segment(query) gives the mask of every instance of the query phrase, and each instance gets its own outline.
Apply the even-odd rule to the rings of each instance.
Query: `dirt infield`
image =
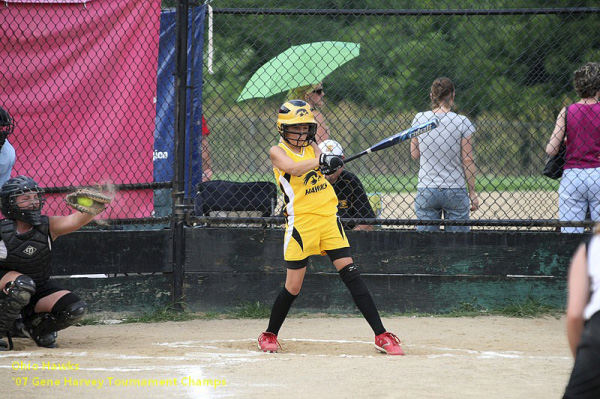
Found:
[[[373,347],[371,330],[362,318],[292,318],[287,320],[280,334],[283,351],[277,354],[260,353],[256,348],[256,337],[266,327],[267,320],[197,320],[177,323],[100,325],[71,328],[60,333],[58,349],[39,349],[23,338],[15,340],[16,352],[0,352],[2,398],[83,397],[87,399],[102,398],[367,398],[507,398],[548,399],[561,397],[572,363],[564,330],[564,321],[552,318],[524,319],[483,317],[479,318],[384,318],[385,327],[401,336],[407,356],[395,357],[380,354]]]
[[[472,213],[471,218],[476,219],[558,219],[558,192],[539,191],[503,192],[496,192],[479,192],[480,209]],[[382,218],[412,219],[416,218],[414,210],[414,199],[417,193],[407,193],[403,194],[382,194]]]
[[[479,192],[480,208],[471,214],[471,219],[558,219],[558,193],[554,191],[495,191],[491,192]],[[416,219],[414,204],[416,192],[411,193],[370,193],[380,198],[381,214],[378,218],[387,219]],[[283,196],[279,195],[277,208],[279,213],[283,206]],[[373,205],[379,202],[375,201]]]

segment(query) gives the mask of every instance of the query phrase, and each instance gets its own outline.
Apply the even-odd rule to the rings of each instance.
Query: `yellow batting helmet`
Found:
[[[302,147],[305,147],[311,144],[315,138],[317,127],[310,105],[304,101],[300,100],[290,100],[282,105],[279,109],[277,123],[278,130],[283,140],[291,144],[286,137],[286,134],[292,132],[288,132],[287,127],[294,125],[307,125],[309,129],[307,138]]]

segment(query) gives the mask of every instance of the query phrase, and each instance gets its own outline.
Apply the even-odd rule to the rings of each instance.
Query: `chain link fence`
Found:
[[[249,83],[261,84],[253,78],[263,65],[287,50],[308,43],[335,41],[360,44],[360,55],[335,69],[320,82],[325,92],[323,100],[315,106],[329,129],[329,137],[342,145],[346,156],[354,154],[395,133],[411,127],[416,114],[431,109],[430,91],[433,81],[440,77],[449,77],[455,85],[456,95],[452,110],[468,118],[473,124],[472,141],[479,209],[470,213],[470,222],[454,223],[488,229],[512,224],[512,228],[553,228],[558,217],[558,182],[541,175],[546,156],[545,150],[560,108],[579,100],[572,86],[573,72],[586,62],[600,60],[599,41],[577,33],[582,26],[598,26],[598,8],[532,8],[532,2],[520,4],[525,8],[499,8],[481,9],[475,2],[437,3],[435,10],[427,3],[421,4],[428,9],[383,10],[370,3],[370,9],[307,9],[310,4],[290,5],[284,2],[269,2],[270,9],[235,9],[233,3],[214,1],[211,16],[212,40],[205,45],[204,111],[212,130],[211,139],[214,178],[233,181],[273,180],[268,151],[280,139],[275,126],[279,104],[291,98],[288,92],[236,101]],[[346,169],[359,177],[383,225],[444,224],[440,221],[420,221],[415,212],[420,163],[411,157],[410,143],[406,142],[347,164]],[[434,132],[437,139],[430,143],[431,163],[456,162],[439,151],[449,148],[447,132]],[[431,171],[440,187],[456,186],[443,181],[439,168]],[[422,155],[428,140],[419,136]],[[300,66],[294,65],[286,72],[293,75]],[[317,65],[330,66],[324,56]],[[269,76],[263,76],[264,85],[270,84]],[[460,161],[455,169],[463,169]]]
[[[169,222],[174,209],[184,209],[189,224],[215,222],[230,209],[259,212],[234,214],[230,222],[261,221],[275,226],[282,221],[283,196],[269,184],[255,185],[251,182],[275,182],[268,150],[279,141],[276,124],[278,107],[289,98],[287,90],[239,100],[252,77],[273,58],[295,46],[321,42],[356,43],[360,54],[334,68],[326,56],[316,60],[313,72],[332,69],[309,90],[323,88],[322,101],[315,106],[330,137],[341,144],[347,157],[412,126],[417,113],[431,110],[430,89],[435,78],[449,77],[456,87],[452,111],[469,119],[473,126],[471,137],[479,209],[456,221],[418,219],[415,209],[421,164],[411,156],[410,140],[358,159],[344,168],[359,178],[377,219],[353,220],[377,228],[453,225],[482,229],[553,229],[559,226],[558,195],[559,182],[542,176],[546,147],[560,109],[579,100],[572,86],[573,72],[586,62],[600,61],[600,40],[588,33],[600,25],[600,9],[581,1],[577,8],[557,8],[545,2],[507,2],[482,5],[472,1],[394,5],[392,10],[387,2],[346,1],[290,3],[278,0],[247,2],[217,0],[205,5],[191,4],[186,36],[176,18],[175,2],[130,0],[119,2],[93,0],[79,4],[43,5],[7,1],[1,11],[2,29],[0,105],[9,111],[16,121],[15,133],[7,139],[16,148],[17,160],[11,175],[27,174],[37,180],[49,192],[47,214],[67,213],[62,197],[75,187],[100,183],[116,192],[115,202],[104,215],[112,224]],[[187,37],[187,103],[178,102],[177,49]],[[298,76],[297,63],[277,72]],[[270,83],[268,74],[254,84],[256,91]],[[176,118],[185,110],[185,125],[176,131]],[[184,194],[173,190],[178,179],[185,181]],[[173,207],[172,196],[183,194],[182,204]],[[590,221],[571,224],[590,226]]]

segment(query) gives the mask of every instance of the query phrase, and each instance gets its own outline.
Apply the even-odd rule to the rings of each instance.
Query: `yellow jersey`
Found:
[[[284,195],[284,210],[286,216],[295,216],[303,214],[309,214],[325,216],[336,215],[338,200],[333,188],[318,169],[311,170],[300,176],[293,176],[274,167],[275,178]],[[294,162],[298,162],[315,158],[314,148],[312,146],[304,147],[300,154],[295,153],[283,142],[278,144]]]

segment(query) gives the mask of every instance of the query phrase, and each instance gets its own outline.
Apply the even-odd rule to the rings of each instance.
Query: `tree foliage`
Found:
[[[215,15],[216,74],[210,77],[215,80],[207,89],[207,96],[220,97],[222,102],[233,103],[249,78],[260,66],[292,45],[325,40],[349,41],[361,43],[361,56],[327,78],[328,100],[332,102],[351,101],[360,106],[380,108],[388,112],[422,109],[428,105],[427,88],[436,77],[447,76],[454,80],[460,91],[460,108],[474,117],[484,112],[497,112],[513,117],[522,113],[522,97],[536,104],[545,104],[555,110],[572,94],[571,73],[582,63],[598,58],[600,54],[600,36],[588,34],[600,28],[598,14],[473,15],[373,16],[319,15],[309,14],[304,15],[277,16],[271,15]],[[391,8],[440,9],[439,3],[425,0],[414,2],[331,0],[296,3],[272,1],[213,1],[212,7],[267,8],[342,9]],[[536,6],[550,8],[551,2],[507,1],[498,3],[498,9],[508,5],[513,9]],[[480,7],[480,1],[462,1],[456,8],[475,9]],[[225,88],[232,97],[224,98],[224,92],[213,93],[210,86]]]
[[[585,62],[600,61],[600,36],[591,34],[600,28],[599,13],[584,13],[574,7],[595,7],[592,1],[573,1],[565,12],[548,11],[565,4],[558,0],[506,0],[491,2],[464,0],[442,3],[432,0],[306,0],[301,3],[277,0],[233,1],[217,0],[210,3],[214,10],[214,74],[204,73],[204,106],[217,130],[227,131],[225,137],[215,137],[215,148],[223,148],[222,165],[242,165],[242,169],[255,170],[268,169],[267,148],[273,141],[274,111],[285,99],[286,92],[264,99],[252,99],[237,104],[236,99],[254,72],[272,58],[294,45],[320,41],[343,41],[361,43],[361,55],[334,71],[325,79],[326,105],[322,110],[327,117],[333,136],[344,144],[350,154],[409,126],[415,113],[430,108],[429,92],[432,81],[441,75],[453,79],[457,89],[456,110],[470,117],[477,125],[476,148],[478,162],[484,172],[520,175],[539,173],[544,156],[544,149],[559,109],[577,100],[572,84],[573,71]],[[391,159],[378,165],[365,161],[360,172],[415,173],[417,166],[406,153],[385,153],[379,159]],[[404,15],[367,15],[367,10],[405,10]],[[259,12],[234,15],[217,11],[229,8],[253,9]],[[308,10],[300,14],[274,15],[266,9]],[[234,136],[245,143],[241,149],[228,143]],[[363,10],[351,16],[348,10]],[[511,10],[502,15],[498,10]],[[249,133],[256,141],[247,139]]]

